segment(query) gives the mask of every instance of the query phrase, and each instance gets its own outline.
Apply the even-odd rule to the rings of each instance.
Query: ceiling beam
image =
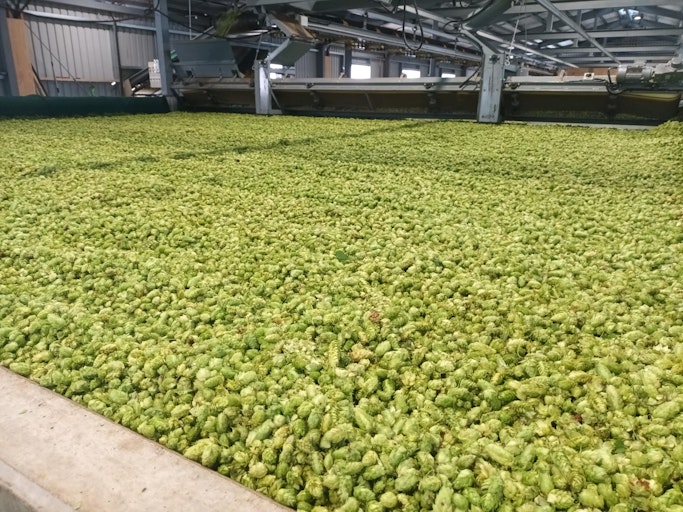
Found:
[[[638,7],[638,11],[639,10],[644,13],[652,14],[659,17],[663,17],[683,21],[683,11],[679,10],[666,9],[659,7],[651,6],[653,7]]]
[[[559,32],[564,23],[560,20],[555,18],[553,14],[548,12],[545,19],[541,18],[538,14],[532,14],[525,16],[518,16],[520,31],[538,30],[545,26],[545,32]],[[581,25],[588,31],[590,26],[593,31],[599,28],[605,29],[609,28],[608,24],[604,16],[615,11],[612,9],[596,9],[589,11],[577,11],[582,13],[581,18]],[[504,28],[503,22],[511,23],[515,22],[515,15],[505,15],[497,25]],[[513,32],[508,29],[511,34]],[[528,22],[533,20],[533,23]],[[540,20],[543,22],[536,22]]]
[[[572,60],[576,65],[587,66],[592,64],[602,66],[607,66],[612,63],[608,57],[579,57]],[[659,63],[667,62],[672,58],[669,56],[654,56],[650,57],[636,56],[631,56],[622,58],[622,63],[636,62]]]
[[[537,0],[537,2],[544,6],[548,11],[563,21],[566,25],[574,30],[582,37],[605,55],[611,58],[615,63],[619,63],[619,59],[608,50],[586,31],[581,24],[573,19],[564,12],[558,9],[552,1],[548,0]]]
[[[661,45],[655,46],[623,46],[607,47],[611,52],[616,53],[675,53],[678,47],[674,45],[667,46]],[[563,48],[546,49],[545,52],[555,55],[563,55],[570,60],[572,55],[578,55],[596,52],[596,49],[591,47],[567,47]]]
[[[594,38],[622,38],[645,37],[664,37],[675,36],[683,34],[683,28],[674,28],[662,29],[658,28],[656,29],[633,29],[588,31],[588,34]],[[518,33],[519,38],[530,40],[539,39],[544,40],[563,40],[576,38],[579,35],[573,31],[562,32]]]
[[[558,58],[539,51],[522,44],[512,42],[512,46],[517,49],[525,53],[531,54],[541,58],[561,64],[567,67],[576,67],[576,66],[564,59]],[[494,34],[480,30],[475,33],[481,37],[495,41],[509,46],[510,42]]]
[[[64,15],[56,13],[37,11],[26,9],[23,14],[35,17],[62,21],[74,23],[84,23],[111,26],[113,26],[111,19],[93,18],[82,16]],[[122,29],[136,30],[140,31],[155,32],[156,30],[155,26],[139,25],[132,23],[126,23],[116,22],[117,28]],[[168,33],[176,35],[189,36],[187,29],[183,31],[170,29]],[[198,26],[198,29],[203,28]]]
[[[624,7],[624,0],[576,0],[572,1],[553,2],[555,6],[562,11],[587,10],[608,8],[615,9]],[[522,5],[517,5],[512,7],[505,12],[505,15],[515,15],[537,13],[543,13],[546,9],[539,3],[529,2]],[[430,9],[435,13],[445,16],[461,17],[465,17],[473,11],[474,9],[445,7],[446,8],[436,8]],[[676,2],[666,4],[667,0],[664,0],[664,6],[662,0],[635,0],[637,7],[654,6],[664,7],[670,5],[675,8]]]
[[[477,30],[476,35],[483,38],[506,44],[526,53],[530,53],[539,57],[570,67],[575,67],[573,64],[558,58],[544,54],[543,52],[530,48],[526,45],[515,42],[511,42],[504,39],[500,36],[487,31]],[[418,14],[423,18],[431,20],[441,24],[446,24],[452,21],[435,13],[421,9],[415,9],[413,6],[407,5],[403,7],[406,11],[414,14]]]
[[[109,13],[125,14],[139,16],[151,16],[151,10],[142,6],[138,6],[122,3],[113,3],[95,0],[46,0],[46,3],[66,7],[74,7],[79,9],[83,9]]]
[[[337,0],[296,0],[292,1],[274,0],[245,0],[244,3],[247,7],[257,7],[261,6],[265,7],[279,5],[285,5],[288,7],[294,7],[306,11],[312,12],[339,11],[352,8],[372,7],[375,2],[366,0],[347,0],[341,5]]]

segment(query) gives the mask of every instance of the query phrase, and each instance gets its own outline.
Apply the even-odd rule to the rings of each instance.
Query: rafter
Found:
[[[660,37],[675,36],[683,34],[683,28],[656,28],[654,29],[627,29],[588,31],[588,34],[595,38],[614,38],[655,37]],[[528,32],[526,35],[527,39],[556,40],[562,40],[576,38],[581,36],[575,32],[571,31],[551,32]]]

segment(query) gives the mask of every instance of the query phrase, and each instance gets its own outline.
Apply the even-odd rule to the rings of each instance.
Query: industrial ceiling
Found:
[[[277,0],[248,0],[241,2],[223,2],[219,0],[169,0],[169,18],[181,24],[189,22],[208,31],[225,12],[277,13],[309,16],[313,33],[322,39],[336,38],[361,43],[365,41],[396,42],[396,47],[408,52],[443,56],[452,51],[455,58],[478,53],[477,49],[463,34],[469,32],[493,47],[507,52],[514,58],[535,60],[553,67],[606,67],[643,61],[650,63],[666,62],[681,52],[683,37],[683,0],[637,0],[633,5],[621,0],[571,0],[565,1],[535,0],[351,0],[347,1],[315,0],[284,2]],[[120,15],[152,15],[159,0],[110,2],[95,0],[50,0],[51,3],[116,13]],[[10,5],[20,4],[22,0],[6,0]]]

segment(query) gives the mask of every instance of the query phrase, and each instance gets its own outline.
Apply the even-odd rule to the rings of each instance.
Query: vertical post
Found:
[[[502,90],[503,89],[505,65],[505,55],[500,53],[494,53],[489,50],[484,49],[481,74],[482,73],[477,115],[477,121],[483,123],[498,123],[502,121],[501,112]]]
[[[19,96],[20,92],[13,55],[8,23],[5,9],[0,8],[0,63],[2,63],[6,74],[5,82],[7,83],[6,91],[12,96]]]
[[[172,94],[171,88],[172,76],[172,71],[170,59],[170,38],[168,14],[168,0],[158,0],[154,15],[155,15],[155,24],[156,34],[155,41],[157,57],[159,61],[161,88],[161,92],[167,99],[170,109],[175,111],[175,98]]]
[[[390,52],[386,52],[384,56],[383,69],[383,77],[389,77],[391,76],[391,72],[392,56]]]
[[[256,114],[264,115],[268,115],[272,114],[272,108],[271,85],[269,77],[269,63],[267,60],[257,61],[254,63],[255,85],[255,102]]]
[[[548,14],[546,18],[546,32],[552,32],[554,21],[554,16],[552,13],[548,12]]]
[[[343,71],[345,78],[351,78],[351,68],[353,56],[353,50],[350,45],[346,45],[344,53],[344,69]]]
[[[316,45],[316,53],[315,55],[316,59],[315,78],[324,78],[325,74],[325,53],[326,45],[321,43]]]
[[[430,57],[429,61],[429,65],[428,76],[431,77],[436,77],[437,75],[436,70],[437,72],[436,59]]]
[[[581,26],[582,22],[583,10],[579,9],[576,15],[576,19],[575,20],[577,24]],[[578,38],[574,39],[573,44],[574,48],[579,46],[579,39]]]
[[[111,35],[112,45],[112,52],[115,82],[116,80],[116,90],[119,96],[123,96],[123,88],[121,67],[120,50],[118,32],[118,26],[115,19],[112,24],[112,31]]]

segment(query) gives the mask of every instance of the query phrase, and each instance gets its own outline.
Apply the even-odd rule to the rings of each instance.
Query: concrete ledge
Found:
[[[0,460],[0,510],[3,512],[72,512],[73,508],[57,498],[38,485],[33,482],[17,471]]]
[[[199,512],[222,511],[284,512],[289,509],[177,454],[26,379],[0,368],[0,512],[162,512]]]

